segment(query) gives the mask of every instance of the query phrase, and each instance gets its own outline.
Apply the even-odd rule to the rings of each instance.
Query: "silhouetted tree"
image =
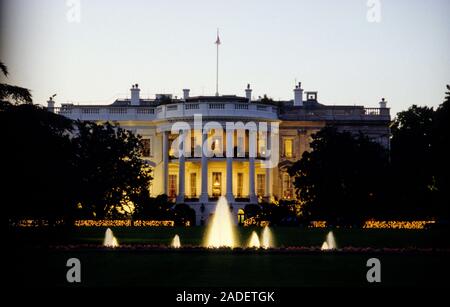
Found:
[[[151,170],[145,161],[140,158],[143,148],[139,137],[129,131],[111,123],[100,124],[76,121],[77,133],[73,140],[76,155],[75,160],[78,181],[76,187],[78,191],[77,206],[84,214],[97,218],[105,218],[120,215],[132,215],[138,201],[142,200],[142,195],[148,195],[151,178]]]
[[[163,194],[159,195],[155,197],[151,197],[147,194],[141,194],[142,200],[138,202],[137,201],[136,212],[134,216],[137,219],[144,219],[165,220],[169,220],[173,218],[173,213],[171,210],[173,203],[169,199],[167,195]]]
[[[449,206],[450,208],[450,163],[449,159],[450,155],[450,151],[449,147],[450,141],[450,85],[447,85],[447,91],[444,101],[437,109],[434,116],[433,139],[433,159],[435,172],[430,187],[436,194],[435,198],[436,204],[436,215],[439,219],[449,221],[450,217]]]
[[[357,225],[376,213],[377,207],[382,201],[388,163],[387,152],[385,148],[361,134],[355,136],[348,132],[338,132],[334,127],[326,127],[312,136],[311,152],[305,152],[300,160],[294,163],[289,170],[290,175],[294,177],[294,184],[298,198],[302,204],[302,213],[304,217],[317,220],[325,220],[330,224]]]
[[[20,104],[16,105],[3,101],[0,105],[0,138],[3,146],[0,152],[0,160],[3,182],[1,187],[4,206],[8,219],[20,219],[27,218],[48,220],[52,224],[61,219],[70,224],[71,220],[81,217],[95,217],[100,218],[120,216],[131,216],[135,209],[149,193],[149,186],[151,178],[150,168],[141,157],[143,148],[140,138],[131,132],[110,124],[97,124],[90,122],[75,122],[65,117],[49,112],[45,108],[31,104]]]
[[[22,103],[27,103],[32,104],[32,95],[28,89],[4,83],[0,83],[0,101],[11,101],[17,104]],[[8,70],[6,66],[3,62],[0,62],[0,69],[5,77],[9,76],[8,75]]]
[[[3,102],[0,106],[0,138],[2,146],[0,153],[1,174],[3,179],[1,189],[3,209],[6,210],[9,219],[27,218],[48,219],[51,223],[59,219],[72,215],[71,205],[74,195],[74,182],[73,147],[69,136],[72,132],[72,121],[68,119],[50,112],[41,107],[30,104],[13,105],[8,102]]]
[[[425,107],[420,107],[413,104],[408,110],[398,113],[391,127],[392,136],[391,145],[391,171],[390,184],[391,192],[390,192],[392,204],[390,213],[391,217],[400,216],[404,218],[431,217],[433,214],[433,197],[435,182],[434,167],[435,159],[434,154],[433,143],[434,112],[433,108]]]
[[[176,204],[174,208],[172,214],[172,218],[177,226],[185,226],[188,221],[191,225],[195,225],[196,216],[195,211],[186,204]]]

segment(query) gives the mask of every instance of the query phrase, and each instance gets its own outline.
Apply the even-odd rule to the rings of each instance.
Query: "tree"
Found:
[[[149,198],[149,186],[151,178],[150,167],[140,158],[143,148],[140,137],[115,125],[86,122],[75,122],[65,117],[49,112],[45,108],[31,104],[13,104],[3,101],[0,105],[0,138],[2,142],[0,153],[0,160],[2,175],[5,179],[1,187],[3,200],[7,218],[12,220],[23,219],[48,220],[52,226],[59,220],[64,220],[68,225],[76,218],[94,217],[103,218],[122,216],[131,216],[134,212],[135,207],[140,206]]]
[[[433,184],[431,187],[436,193],[435,201],[437,206],[436,211],[436,216],[448,222],[450,218],[450,214],[449,210],[450,204],[450,163],[449,159],[450,155],[450,151],[449,147],[450,141],[450,85],[446,85],[447,91],[444,101],[437,109],[434,116],[433,135],[433,156],[432,160],[434,163],[434,171]]]
[[[50,112],[40,106],[29,104],[14,105],[8,102],[3,102],[0,106],[0,137],[2,145],[0,152],[0,161],[3,180],[2,187],[2,203],[9,219],[20,219],[24,218],[47,219],[50,223],[73,214],[70,205],[76,191],[73,187],[74,181],[73,148],[69,136],[73,128],[71,120]]]
[[[186,204],[177,204],[173,210],[172,215],[173,213],[173,219],[175,223],[175,225],[180,226],[185,226],[188,221],[190,225],[195,225],[196,219],[196,215],[195,210],[191,208]]]
[[[151,197],[147,194],[142,194],[141,197],[142,199],[136,203],[136,211],[134,217],[140,219],[168,220],[173,218],[171,208],[173,205],[166,194],[162,194],[155,197]]]
[[[135,135],[130,131],[108,123],[100,124],[76,121],[77,134],[73,141],[76,153],[75,160],[78,181],[76,185],[79,193],[77,199],[77,206],[85,215],[97,218],[107,218],[126,215],[131,216],[135,210],[136,204],[143,200],[143,195],[149,195],[149,189],[151,178],[151,170],[145,161],[140,158],[143,148],[140,137]]]
[[[435,116],[433,108],[425,107],[420,107],[413,104],[408,110],[398,113],[391,127],[392,136],[391,145],[391,199],[395,205],[391,207],[391,216],[397,215],[406,218],[430,218],[433,214],[432,201],[435,190],[434,161],[434,148],[433,133]]]
[[[5,101],[12,100],[15,104],[25,103],[32,104],[32,96],[29,90],[25,88],[20,87],[11,85],[4,83],[0,83],[0,101]],[[6,66],[3,62],[0,62],[0,69],[5,77],[9,76],[8,75],[8,70]]]
[[[302,216],[309,219],[324,220],[329,224],[356,225],[361,223],[376,212],[378,206],[382,201],[388,161],[386,149],[362,134],[354,136],[349,132],[338,132],[336,128],[326,127],[312,136],[313,140],[311,144],[312,151],[304,153],[301,159],[294,163],[289,170],[290,175],[294,177],[294,184],[298,198],[301,202]]]

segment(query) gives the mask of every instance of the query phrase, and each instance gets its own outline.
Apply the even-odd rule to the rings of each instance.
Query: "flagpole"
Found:
[[[219,29],[217,29],[217,33],[216,50],[216,96],[219,96],[218,86],[219,70],[219,47],[220,43],[219,36]]]

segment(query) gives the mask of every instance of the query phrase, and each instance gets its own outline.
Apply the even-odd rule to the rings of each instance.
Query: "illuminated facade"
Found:
[[[100,122],[111,121],[117,122],[122,127],[142,136],[145,149],[142,157],[152,166],[154,179],[150,188],[153,196],[166,194],[177,203],[186,203],[196,211],[197,225],[207,221],[219,196],[225,196],[230,204],[237,221],[243,218],[246,205],[277,199],[291,199],[295,197],[292,181],[287,172],[288,167],[295,161],[301,158],[304,151],[310,150],[309,143],[313,134],[329,123],[341,130],[348,130],[356,133],[360,131],[387,147],[389,146],[389,132],[390,113],[383,98],[378,108],[366,108],[362,106],[328,106],[318,103],[317,92],[308,92],[304,93],[300,83],[294,88],[294,100],[275,102],[266,98],[252,99],[252,91],[249,84],[245,90],[245,96],[202,96],[190,97],[189,90],[184,89],[182,99],[170,95],[157,95],[152,99],[140,98],[140,90],[137,84],[132,86],[130,98],[116,100],[110,105],[85,105],[63,104],[57,108],[53,100],[48,101],[48,110],[72,119],[87,120]],[[266,151],[271,149],[270,138],[265,138],[258,132],[252,134],[250,128],[243,133],[217,133],[211,122],[218,123],[224,127],[227,122],[260,124],[267,123],[270,131],[278,142],[277,165],[272,168],[264,168],[263,161],[267,160]],[[173,125],[180,122],[188,123],[192,128],[190,133],[172,134]],[[191,154],[179,156],[173,148],[180,148],[177,142],[182,135],[185,144],[180,149]],[[256,138],[256,156],[250,153],[250,134]],[[194,127],[196,115],[202,117],[201,127]],[[208,156],[201,145],[206,143],[208,150],[215,153],[212,157]],[[272,124],[278,125],[278,129],[271,131]],[[233,158],[226,154],[227,149],[233,153]]]

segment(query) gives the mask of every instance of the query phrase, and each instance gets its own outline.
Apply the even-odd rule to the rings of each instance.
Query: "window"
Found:
[[[238,173],[237,176],[237,197],[242,197],[243,195],[243,173]]]
[[[178,153],[178,141],[177,136],[179,135],[171,134],[170,134],[168,138],[169,144],[169,157],[174,158],[176,153],[177,155]]]
[[[243,209],[239,209],[238,212],[238,224],[240,225],[244,224],[245,217],[245,213]]]
[[[264,136],[263,133],[259,133],[258,144],[258,154],[260,157],[264,157],[266,156],[267,146],[267,136]]]
[[[169,198],[175,198],[177,193],[177,175],[169,175],[169,180],[168,193]]]
[[[292,182],[290,177],[289,174],[285,173],[283,175],[283,197],[286,199],[292,199],[293,197],[293,191]]]
[[[197,195],[197,187],[196,183],[197,179],[196,173],[191,173],[190,176],[190,191],[191,197],[196,197]]]
[[[213,172],[212,175],[212,196],[214,197],[218,197],[222,195],[222,190],[221,177],[222,173],[218,172]]]
[[[264,196],[265,194],[265,175],[263,174],[257,174],[257,192],[256,190],[257,196]]]
[[[288,158],[292,158],[293,156],[293,139],[284,139],[284,156]]]
[[[143,147],[143,151],[142,156],[147,158],[152,156],[151,143],[151,139],[149,138],[143,138],[142,141]]]
[[[209,139],[210,149],[215,156],[218,157],[222,157],[223,155],[223,143],[222,136],[220,130],[217,134],[217,131],[213,129],[210,130],[210,136],[207,138]]]

